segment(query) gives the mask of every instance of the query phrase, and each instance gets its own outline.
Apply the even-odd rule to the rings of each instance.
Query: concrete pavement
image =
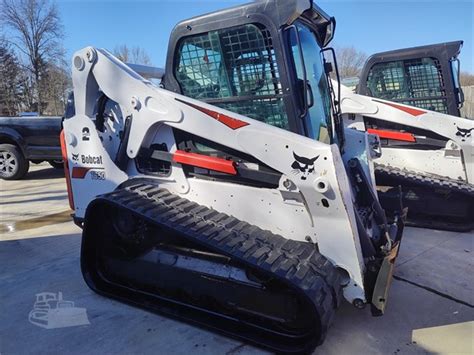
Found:
[[[0,181],[0,354],[37,353],[75,353],[103,354],[107,353],[160,354],[205,354],[209,353],[244,354],[262,354],[266,352],[249,345],[96,295],[84,284],[79,267],[80,231],[70,220],[64,181],[61,172],[43,164],[33,167],[25,180],[12,182]],[[338,312],[324,344],[315,351],[319,354],[382,354],[474,353],[473,253],[474,233],[455,233],[409,228],[405,234],[395,272],[400,279],[393,281],[387,312],[384,317],[373,318],[368,309],[360,311],[345,302]],[[86,308],[90,324],[58,329],[45,329],[32,324],[27,320],[38,292],[63,292],[64,299],[75,302],[76,307]]]

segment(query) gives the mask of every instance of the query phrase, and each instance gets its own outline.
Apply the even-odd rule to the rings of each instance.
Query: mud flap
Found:
[[[383,261],[377,277],[372,297],[372,315],[377,316],[383,315],[388,297],[388,294],[392,279],[395,261],[398,255],[400,241],[397,241],[394,245],[389,254],[385,257]]]

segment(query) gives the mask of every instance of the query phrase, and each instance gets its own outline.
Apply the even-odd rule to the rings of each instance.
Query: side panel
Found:
[[[448,155],[446,149],[434,150],[401,149],[395,148],[383,148],[383,153],[381,158],[377,162],[381,163],[381,164],[405,168],[412,171],[423,171],[438,175],[445,176],[457,180],[465,180],[466,176],[461,155],[459,154],[452,156]]]
[[[75,210],[75,216],[79,218],[83,218],[89,202],[99,195],[108,192],[112,191],[122,182],[128,178],[127,174],[120,170],[112,160],[104,148],[101,142],[94,125],[90,118],[83,115],[76,115],[64,122],[65,139],[67,146],[68,163]],[[83,134],[85,127],[89,133],[88,137]]]
[[[352,93],[349,89],[342,87],[341,94],[341,107],[345,124],[349,128],[354,128],[360,130],[366,130],[363,117],[368,117],[387,122],[429,131],[446,138],[447,142],[445,147],[435,150],[430,149],[410,154],[410,146],[390,149],[385,155],[386,148],[382,148],[382,157],[376,162],[395,165],[402,168],[409,167],[415,170],[452,177],[474,183],[474,121],[426,110],[415,109],[409,106],[372,98]]]

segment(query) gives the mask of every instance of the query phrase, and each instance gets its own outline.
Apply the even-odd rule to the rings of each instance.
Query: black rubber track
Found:
[[[323,342],[329,326],[342,297],[341,276],[334,266],[318,252],[314,244],[290,240],[235,218],[182,198],[152,184],[147,179],[133,179],[125,183],[114,192],[97,197],[89,206],[85,215],[81,257],[82,272],[87,283],[97,293],[200,325],[278,352],[293,353],[307,353]],[[289,289],[296,290],[298,297],[311,305],[308,311],[315,315],[319,322],[302,337],[281,331],[276,337],[271,328],[267,330],[236,319],[230,319],[228,315],[206,314],[206,310],[176,304],[175,310],[170,300],[161,300],[159,295],[146,295],[137,290],[110,284],[97,269],[96,243],[102,237],[96,233],[99,211],[107,208],[122,209],[142,218],[149,223],[179,232],[180,236],[220,254],[231,257],[236,262],[266,275],[270,275],[286,285]]]
[[[452,194],[456,194],[457,198],[465,199],[471,202],[469,208],[470,214],[466,219],[461,222],[455,222],[445,221],[442,216],[434,216],[431,218],[427,215],[423,218],[410,218],[410,201],[405,199],[403,201],[404,207],[408,207],[408,218],[405,225],[426,228],[430,228],[464,232],[474,229],[473,213],[474,209],[474,185],[461,180],[456,180],[433,174],[422,173],[379,164],[375,164],[375,171],[377,184],[387,185],[395,187],[401,185],[403,191],[405,187],[413,187],[422,188],[425,194],[432,194],[437,190],[441,190],[448,191]],[[444,203],[441,199],[439,203]]]
[[[432,174],[423,174],[421,173],[380,164],[375,164],[375,171],[378,177],[386,179],[391,178],[408,183],[411,185],[416,186],[432,188],[438,188],[449,189],[453,191],[462,193],[469,197],[474,197],[474,185],[464,181],[452,179]]]

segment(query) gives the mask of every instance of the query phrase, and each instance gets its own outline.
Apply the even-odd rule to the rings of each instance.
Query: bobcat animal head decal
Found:
[[[456,136],[460,136],[462,141],[464,141],[467,139],[465,138],[471,137],[471,133],[474,129],[474,128],[469,129],[465,129],[458,127],[457,128]]]
[[[72,159],[75,163],[76,162],[79,160],[79,153],[77,154],[72,153]]]
[[[315,161],[319,158],[319,155],[313,158],[300,157],[295,153],[293,151],[293,155],[295,160],[292,164],[291,166],[294,170],[295,175],[296,174],[300,174],[301,172],[301,180],[306,180],[309,175],[310,174],[311,174],[315,171],[314,166]]]

